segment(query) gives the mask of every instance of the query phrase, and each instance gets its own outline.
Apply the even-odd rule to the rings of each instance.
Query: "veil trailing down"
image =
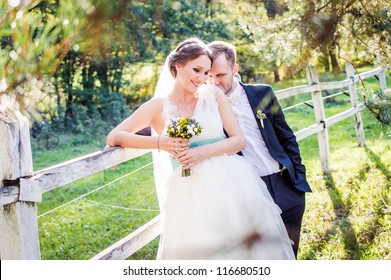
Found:
[[[166,185],[167,181],[173,170],[169,154],[164,152],[153,150],[152,154],[153,160],[154,175],[156,191],[160,209],[160,213],[164,213],[164,196],[166,189]],[[170,93],[174,85],[174,79],[169,70],[169,60],[171,53],[166,57],[165,62],[160,75],[155,89],[153,98],[162,98],[167,97]],[[151,134],[154,136],[159,135],[155,130],[151,129]]]

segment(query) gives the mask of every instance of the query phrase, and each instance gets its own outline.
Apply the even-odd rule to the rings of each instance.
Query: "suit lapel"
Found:
[[[256,92],[250,87],[241,83],[240,83],[244,89],[249,101],[251,107],[254,113],[255,111],[256,113],[257,108],[256,110],[257,107],[260,103],[260,96],[257,96]]]
[[[262,127],[261,123],[257,116],[257,110],[262,110],[263,112],[265,111],[265,107],[263,103],[262,101],[261,103],[262,96],[259,94],[257,94],[253,87],[248,86],[241,83],[240,83],[244,89],[249,101],[252,110],[262,136],[267,146],[269,146],[268,135],[267,130],[270,129],[269,125],[269,121],[266,119],[263,120],[264,124],[264,127]]]

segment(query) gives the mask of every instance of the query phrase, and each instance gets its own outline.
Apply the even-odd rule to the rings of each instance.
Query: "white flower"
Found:
[[[6,79],[4,77],[1,81],[0,79],[0,92],[4,92],[6,91],[8,86],[7,85]]]
[[[194,134],[194,130],[193,130],[192,126],[188,125],[187,128],[188,135],[189,134],[193,135]]]

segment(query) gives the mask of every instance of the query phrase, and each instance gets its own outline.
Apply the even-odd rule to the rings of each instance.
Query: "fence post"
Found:
[[[383,59],[381,55],[377,55],[377,61],[379,65],[382,69],[382,70],[379,74],[379,78],[380,88],[383,93],[386,93],[387,89],[386,78],[386,70],[388,69],[382,66],[382,61]]]
[[[26,199],[31,193],[37,193],[28,185],[19,184],[19,178],[28,175],[32,172],[32,157],[30,141],[29,122],[19,111],[8,113],[0,112],[0,157],[1,161],[0,166],[0,186],[5,189],[10,183],[19,187],[19,201],[6,205],[0,207],[0,259],[40,259],[40,253],[36,202]]]
[[[311,93],[316,121],[319,124],[323,124],[324,128],[318,134],[318,140],[322,171],[323,173],[327,173],[331,170],[330,166],[329,151],[329,140],[328,129],[325,125],[324,119],[326,118],[322,95],[322,91],[315,91]],[[307,67],[307,72],[306,70],[307,78],[309,85],[319,84],[319,79],[314,67]]]
[[[351,80],[349,87],[350,96],[350,100],[352,108],[357,108],[358,106],[358,101],[357,90],[354,72],[354,68],[352,64],[346,61],[346,65],[345,65],[347,77]],[[360,146],[365,146],[365,136],[364,132],[362,119],[360,111],[359,111],[354,115],[355,119],[355,127],[358,144]]]

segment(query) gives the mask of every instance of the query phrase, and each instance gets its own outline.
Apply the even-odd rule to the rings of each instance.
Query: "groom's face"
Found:
[[[235,84],[234,81],[234,76],[238,71],[238,66],[237,64],[232,67],[226,58],[224,54],[221,54],[215,58],[212,65],[210,72],[209,70],[208,82],[217,86],[223,89],[226,95],[229,95],[234,89]]]

